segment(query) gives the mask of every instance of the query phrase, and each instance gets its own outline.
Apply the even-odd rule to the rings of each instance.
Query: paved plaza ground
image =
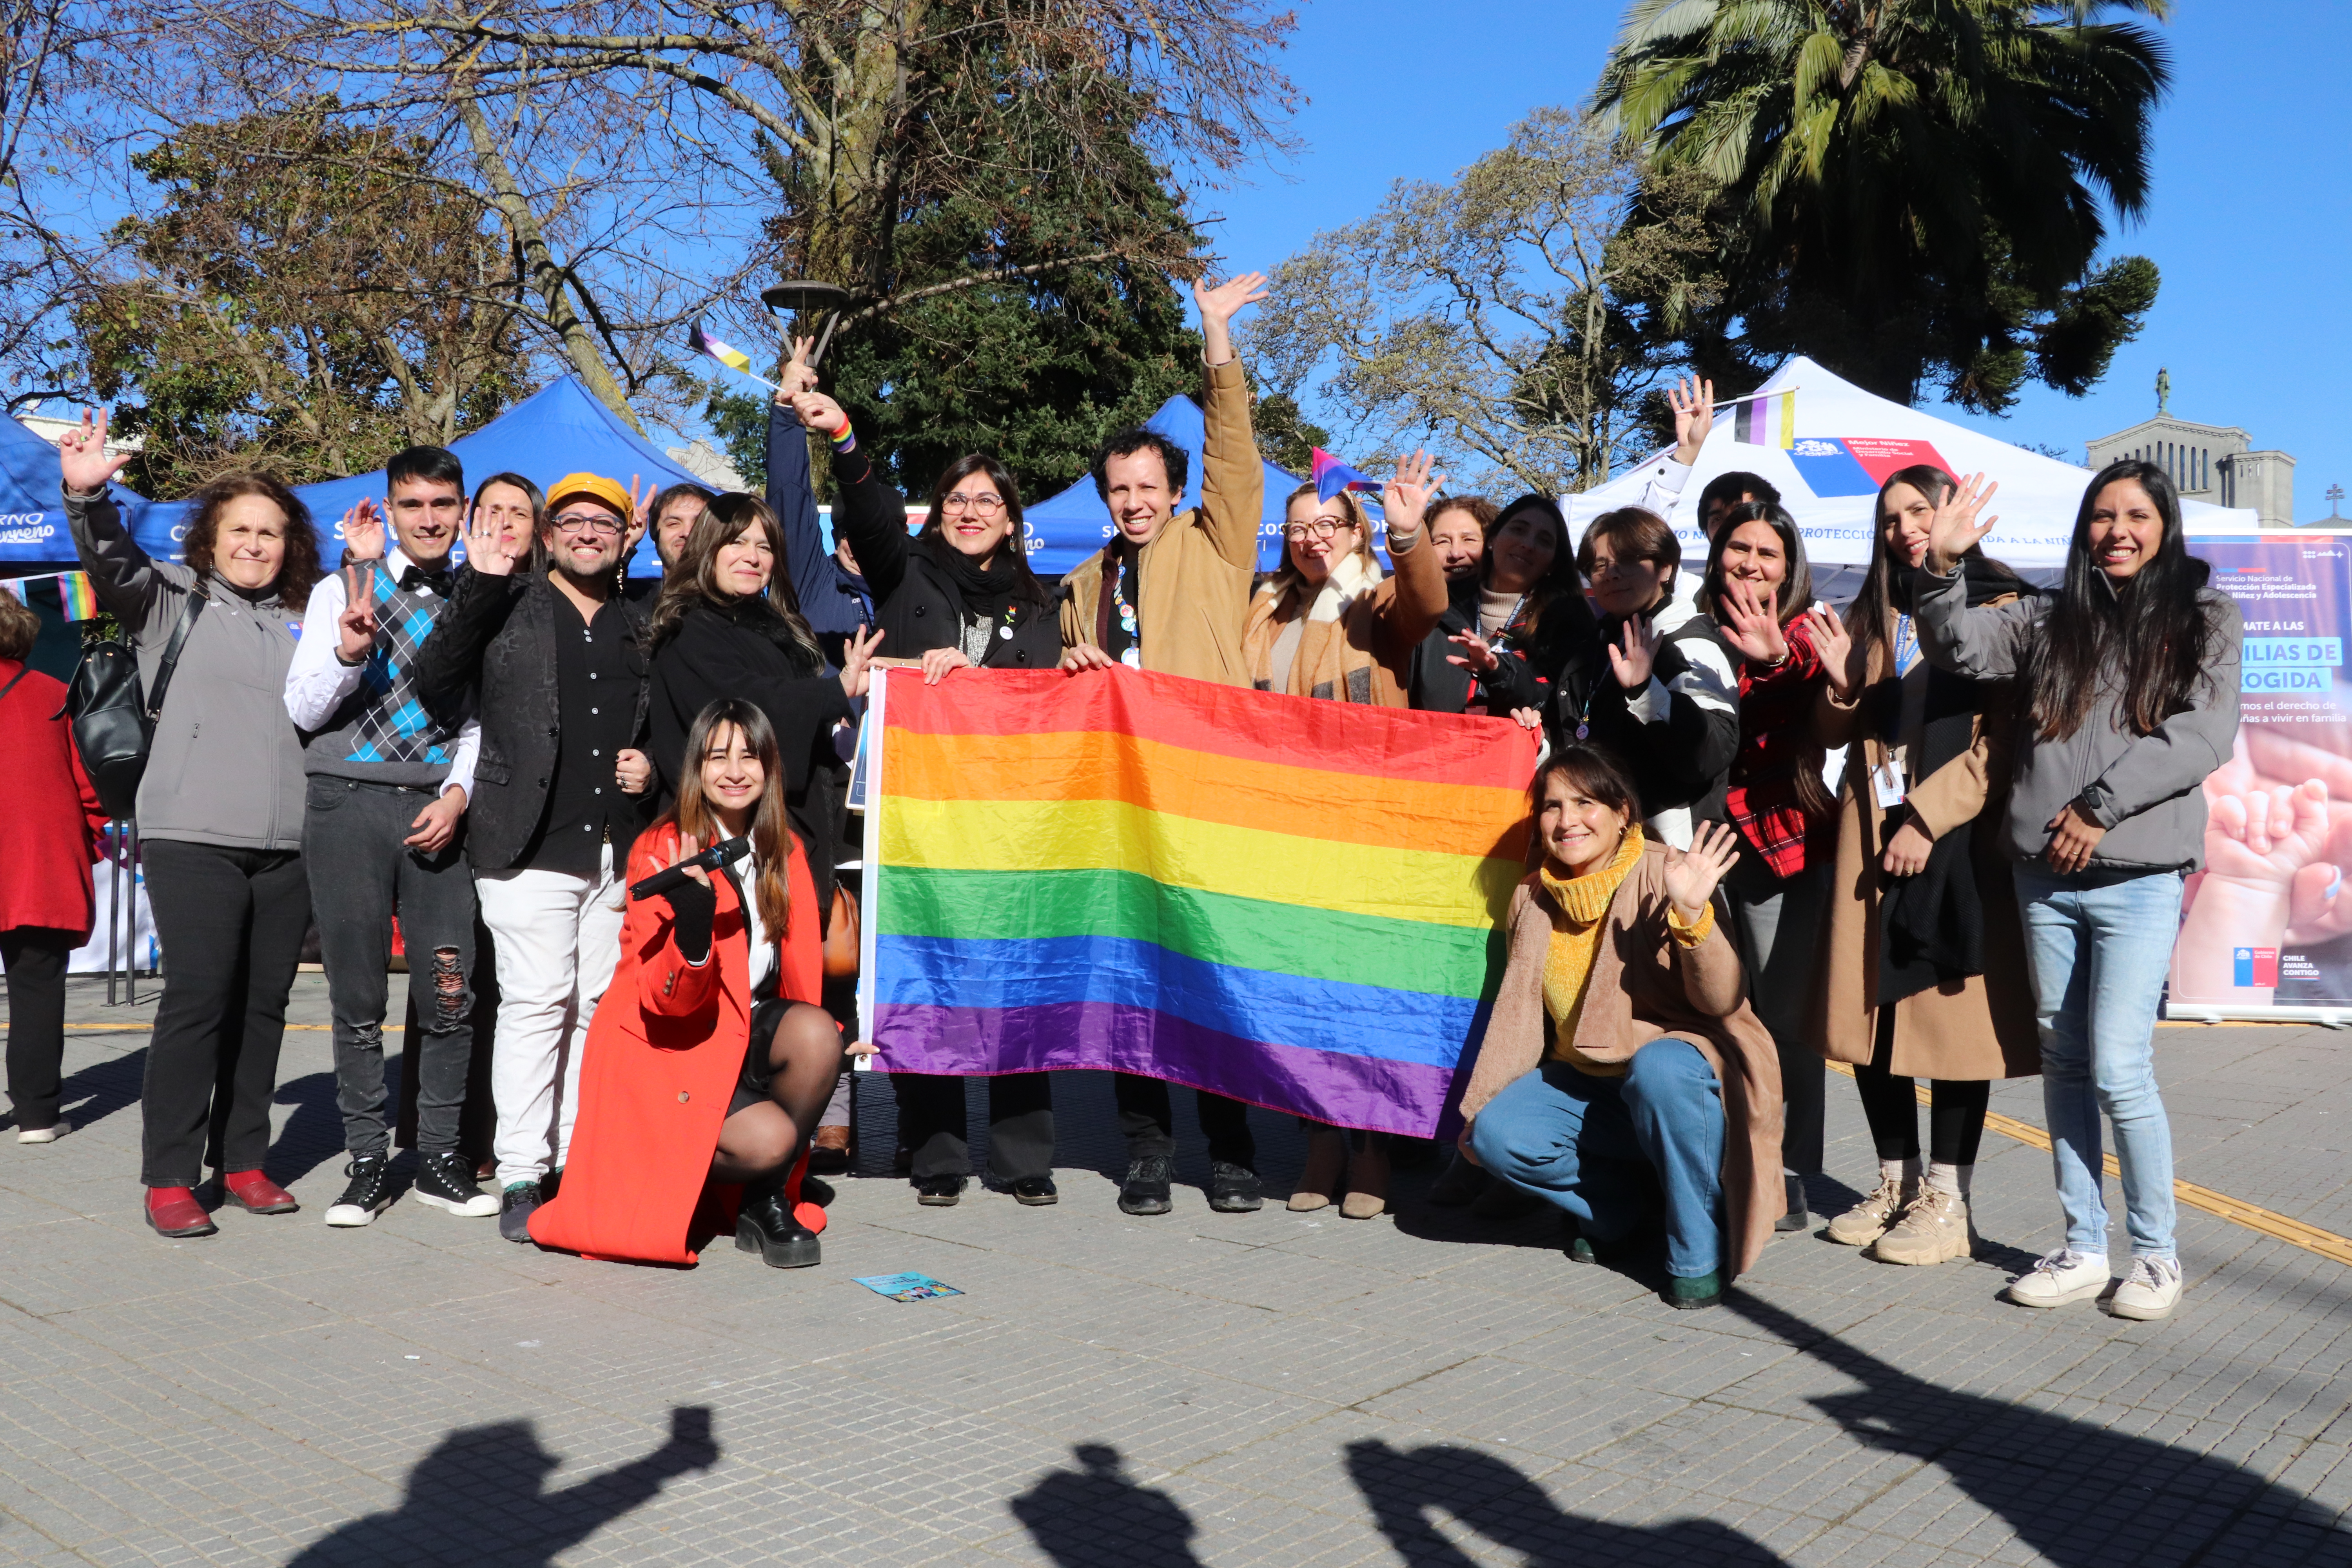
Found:
[[[887,1082],[860,1079],[866,1173],[839,1181],[821,1268],[777,1273],[721,1243],[692,1271],[604,1266],[500,1242],[493,1226],[403,1201],[370,1230],[329,1232],[319,1219],[342,1182],[322,984],[302,978],[283,1067],[274,1171],[307,1205],[294,1217],[223,1212],[217,1237],[171,1244],[139,1220],[137,1096],[151,1004],[108,1009],[96,982],[74,983],[66,1139],[44,1148],[0,1138],[0,1563],[384,1564],[1027,1563],[1067,1565],[1456,1563],[2352,1565],[2352,1268],[2203,1213],[2181,1212],[2188,1299],[2172,1321],[2134,1325],[2084,1305],[2037,1315],[1995,1299],[2006,1278],[2058,1238],[2046,1153],[1990,1133],[1975,1185],[1983,1256],[1930,1270],[1881,1266],[1809,1233],[1778,1239],[1722,1309],[1679,1314],[1659,1303],[1655,1277],[1567,1264],[1546,1220],[1486,1224],[1418,1201],[1429,1173],[1402,1178],[1394,1216],[1360,1223],[1280,1209],[1304,1149],[1286,1118],[1257,1116],[1272,1204],[1252,1216],[1209,1213],[1198,1139],[1187,1141],[1176,1213],[1150,1220],[1118,1214],[1108,1084],[1091,1074],[1059,1079],[1061,1205],[1036,1210],[975,1188],[958,1207],[928,1210],[885,1173],[891,1140]],[[2352,1236],[2352,1034],[2272,1027],[2165,1029],[2158,1057],[2185,1180]],[[1832,1078],[1830,1170],[1811,1206],[1834,1213],[1874,1170],[1851,1086]],[[965,1294],[904,1304],[863,1290],[852,1275],[926,1271]],[[2032,1082],[1997,1092],[1996,1110],[2041,1122]]]

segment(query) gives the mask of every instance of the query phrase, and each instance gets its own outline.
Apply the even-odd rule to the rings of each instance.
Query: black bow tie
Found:
[[[404,567],[399,579],[399,587],[404,592],[413,592],[427,586],[444,598],[449,595],[452,574],[446,568],[428,572],[412,564]]]

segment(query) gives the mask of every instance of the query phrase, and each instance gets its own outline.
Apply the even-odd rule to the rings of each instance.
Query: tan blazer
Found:
[[[1781,1083],[1775,1045],[1747,1003],[1742,965],[1719,925],[1696,948],[1685,948],[1667,932],[1664,847],[1652,841],[1620,886],[1612,902],[1572,1045],[1596,1061],[1625,1061],[1651,1040],[1677,1037],[1696,1047],[1714,1069],[1722,1091],[1727,1130],[1723,1169],[1726,1278],[1750,1268],[1786,1207],[1780,1174]],[[1508,963],[1462,1104],[1463,1115],[1473,1118],[1500,1089],[1542,1064],[1553,1035],[1543,1000],[1543,973],[1552,935],[1553,904],[1533,874],[1516,889],[1507,921]]]
[[[1255,444],[1249,388],[1238,361],[1204,367],[1205,436],[1198,505],[1173,517],[1141,552],[1142,662],[1145,668],[1245,688],[1252,684],[1242,646],[1244,625],[1252,594],[1264,500],[1264,467]],[[1067,573],[1060,618],[1064,646],[1096,642],[1097,606],[1103,585],[1104,552],[1097,552]]]
[[[1898,1076],[1965,1081],[2030,1076],[2041,1070],[2029,961],[2000,822],[2007,805],[2010,726],[2005,710],[1975,717],[1971,746],[1908,790],[1907,798],[1924,829],[1937,839],[1967,822],[1979,824],[1969,847],[1985,915],[1985,973],[1922,991],[1896,1003],[1890,1070]],[[1810,1038],[1829,1059],[1860,1066],[1872,1060],[1878,1026],[1876,1003],[1882,931],[1879,910],[1886,814],[1876,806],[1869,777],[1888,754],[1885,740],[1860,717],[1863,700],[1873,685],[1890,680],[1884,645],[1874,645],[1854,702],[1839,704],[1824,683],[1816,708],[1816,730],[1825,746],[1847,746],[1825,940],[1821,943]],[[1927,680],[1929,668],[1923,659],[1904,679]],[[1902,738],[1915,757],[1922,737],[1916,731]]]

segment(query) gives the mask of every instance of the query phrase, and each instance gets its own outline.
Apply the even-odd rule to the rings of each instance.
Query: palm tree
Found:
[[[2150,115],[2170,83],[2167,49],[2149,28],[2104,18],[2114,11],[2164,20],[2168,0],[1633,0],[1595,93],[1616,130],[1663,166],[1697,169],[1713,187],[1729,286],[1714,327],[1737,321],[1749,353],[1807,351],[1885,395],[1910,400],[1930,377],[1964,403],[1998,411],[2028,372],[2078,395],[2095,382],[2155,296],[2154,265],[2130,257],[2092,271],[2106,233],[2105,211],[2137,219],[2147,206]]]

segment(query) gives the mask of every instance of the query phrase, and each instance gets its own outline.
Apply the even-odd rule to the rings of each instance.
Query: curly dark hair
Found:
[[[278,477],[260,470],[224,475],[203,487],[190,500],[190,519],[183,543],[184,563],[201,582],[215,571],[215,546],[220,515],[231,500],[246,497],[261,497],[276,505],[285,520],[284,552],[277,579],[278,596],[288,608],[299,611],[306,607],[309,593],[322,575],[318,535],[308,508]]]

